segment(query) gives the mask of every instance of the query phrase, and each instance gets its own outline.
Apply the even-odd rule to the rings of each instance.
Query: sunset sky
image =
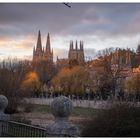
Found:
[[[6,4],[0,3],[0,60],[9,56],[21,58],[32,58],[32,52],[33,48],[36,44],[38,31],[39,29],[41,31],[42,39],[42,43],[44,47],[46,43],[47,34],[49,31],[51,38],[51,46],[54,50],[54,58],[55,60],[57,55],[61,58],[65,57],[66,58],[68,54],[69,44],[69,40],[77,41],[83,40],[84,42],[85,55],[88,56],[94,57],[97,51],[101,49],[112,47],[131,48],[135,49],[140,41],[140,4],[121,4],[113,4],[105,3],[107,4],[99,3],[101,4],[89,3],[70,3],[71,9],[61,3],[50,3],[34,4],[36,3],[26,4]]]

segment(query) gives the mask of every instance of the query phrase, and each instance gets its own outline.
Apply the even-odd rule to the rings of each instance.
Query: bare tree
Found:
[[[28,61],[19,61],[16,59],[12,59],[8,58],[10,59],[4,60],[0,63],[0,90],[1,94],[3,94],[8,97],[9,101],[9,105],[8,107],[10,112],[12,112],[16,111],[16,107],[18,106],[18,102],[20,102],[20,100],[24,95],[25,94],[21,92],[20,86],[22,82],[23,78],[24,80],[25,75],[27,72],[32,70],[32,67],[30,62]]]

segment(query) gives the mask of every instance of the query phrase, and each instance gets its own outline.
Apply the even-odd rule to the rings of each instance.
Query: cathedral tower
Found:
[[[53,49],[51,52],[51,46],[50,43],[51,45],[50,40],[50,36],[48,32],[46,44],[46,48],[44,48],[42,47],[41,34],[39,29],[38,35],[36,47],[34,47],[33,52],[33,62],[37,62],[44,61],[53,63]]]
[[[51,52],[51,49],[50,36],[48,32],[46,44],[46,48],[44,54],[45,60],[51,62],[53,62],[53,48]]]
[[[36,49],[34,46],[33,55],[33,61],[36,62],[41,60],[43,56],[43,51],[42,47],[41,34],[39,29],[38,35],[37,44],[36,45]]]
[[[73,41],[70,41],[70,45],[68,57],[69,61],[71,61],[75,60],[79,63],[78,64],[82,65],[80,64],[84,64],[85,60],[84,59],[84,52],[83,45],[83,41],[80,41],[80,46],[78,49],[78,43],[76,40],[75,47],[74,49],[73,45]]]

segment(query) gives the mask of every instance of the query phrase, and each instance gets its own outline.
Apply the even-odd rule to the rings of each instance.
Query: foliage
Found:
[[[91,65],[92,65],[93,71],[94,73],[92,74],[91,72],[91,75],[93,83],[91,83],[91,84],[93,88],[91,89],[95,92],[93,93],[97,93],[101,95],[102,97],[102,98],[106,99],[107,97],[110,93],[112,86],[112,79],[113,79],[111,71],[110,60],[108,59],[111,59],[107,56],[101,56],[99,57],[97,58],[99,59],[94,60]]]
[[[41,86],[41,82],[40,84],[39,78],[36,72],[30,72],[25,75],[25,79],[23,81],[21,85],[21,89],[26,93],[26,97],[28,93],[29,96],[31,92],[32,93],[36,90],[40,90]]]
[[[101,112],[97,115],[98,116],[91,119],[93,120],[83,123],[84,128],[82,132],[82,136],[87,137],[126,137],[131,136],[135,137],[136,136],[140,136],[140,108],[134,107],[135,106],[122,105],[118,105],[120,106],[116,106],[111,109],[104,111],[106,112]]]
[[[133,94],[131,93],[136,94],[140,93],[140,73],[139,73],[137,74],[133,77],[125,81],[125,89],[126,89],[128,93]]]
[[[40,62],[33,63],[33,65],[34,69],[38,76],[40,81],[42,82],[40,83],[45,83],[50,81],[55,74],[56,72],[56,70],[54,66],[51,62],[47,61],[48,62],[44,61],[40,61]]]
[[[56,91],[60,92],[60,89],[63,93],[68,94],[80,94],[84,93],[85,89],[85,87],[89,82],[90,79],[89,76],[88,72],[84,67],[80,66],[74,66],[76,67],[69,68],[65,68],[60,71],[53,79],[52,82],[54,86]]]
[[[13,113],[17,111],[17,107],[20,103],[21,98],[22,100],[23,95],[21,91],[20,84],[21,86],[22,80],[23,80],[26,73],[32,69],[29,61],[18,61],[17,59],[13,59],[7,58],[9,59],[4,60],[1,62],[0,63],[0,94],[1,94],[5,95],[8,99],[9,103],[7,108],[6,111],[8,113]]]

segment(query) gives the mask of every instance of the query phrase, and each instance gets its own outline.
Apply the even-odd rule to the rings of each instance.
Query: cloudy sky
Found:
[[[138,43],[140,43],[140,4],[122,4],[118,4],[102,3],[98,4],[92,3],[70,3],[71,9],[61,3],[53,3],[37,4],[33,3],[29,4],[16,4],[12,3],[12,4],[7,3],[7,4],[0,3],[0,59],[2,59],[9,56],[13,57],[24,58],[31,58],[32,54],[33,47],[36,45],[38,30],[42,31],[41,32],[42,38],[42,43],[44,47],[46,43],[47,34],[49,31],[51,38],[51,46],[54,50],[54,60],[58,54],[59,58],[67,57],[69,46],[69,40],[77,41],[83,40],[84,42],[85,55],[89,57],[94,57],[97,51],[102,49],[111,47],[132,48],[136,48]]]

